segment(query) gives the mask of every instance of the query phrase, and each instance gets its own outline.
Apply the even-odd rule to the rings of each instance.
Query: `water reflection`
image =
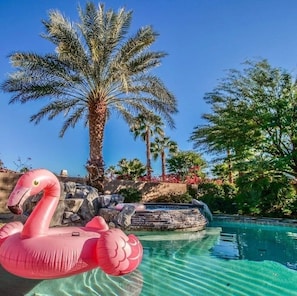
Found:
[[[265,226],[253,224],[229,224],[231,223],[222,226],[222,230],[218,242],[211,249],[211,254],[214,256],[225,259],[236,259],[256,261],[262,261],[266,260],[278,262],[290,268],[297,267],[297,229],[271,226]]]
[[[224,259],[235,259],[233,260],[241,259],[242,257],[240,243],[239,243],[237,234],[229,233],[222,232],[218,241],[211,250],[211,253],[215,256]]]
[[[59,291],[59,296],[80,295],[103,295],[132,296],[139,296],[141,292],[143,284],[143,277],[141,272],[137,270],[127,275],[118,277],[109,276],[107,275],[99,269],[94,269],[94,270],[70,277],[52,280],[45,280],[41,282],[25,295],[27,296],[40,295],[46,296],[57,295],[57,291]]]

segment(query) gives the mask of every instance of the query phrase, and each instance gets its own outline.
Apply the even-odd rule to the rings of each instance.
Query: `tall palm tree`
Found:
[[[165,137],[164,134],[156,137],[155,138],[154,142],[151,143],[151,147],[150,149],[154,160],[156,160],[160,155],[161,159],[162,179],[162,181],[165,181],[166,155],[166,151],[167,149],[170,154],[172,154],[178,151],[178,146],[176,142],[171,140],[170,139],[169,137]]]
[[[147,162],[146,166],[147,170],[147,179],[151,181],[151,174],[152,170],[151,165],[151,153],[150,149],[151,143],[151,137],[155,134],[163,134],[163,132],[162,128],[164,124],[159,116],[155,115],[150,112],[151,113],[142,114],[138,115],[134,120],[134,121],[131,126],[130,131],[134,133],[134,137],[135,139],[139,137],[140,137],[145,141],[146,145],[146,158]]]
[[[145,113],[153,112],[161,115],[169,124],[173,124],[172,114],[177,113],[176,100],[159,78],[148,72],[161,64],[161,59],[167,54],[159,51],[149,51],[149,47],[154,43],[158,35],[150,26],[143,27],[131,36],[127,36],[132,18],[132,12],[119,9],[117,13],[112,10],[105,11],[104,5],[100,3],[98,7],[89,1],[84,8],[78,7],[79,22],[74,23],[69,20],[59,11],[50,11],[48,20],[43,21],[45,32],[42,37],[53,43],[56,47],[55,52],[43,55],[35,53],[16,52],[10,55],[10,59],[16,70],[2,85],[2,90],[13,94],[10,103],[18,102],[23,103],[40,99],[50,99],[40,111],[30,117],[30,121],[37,124],[42,118],[46,117],[50,120],[62,113],[66,117],[60,133],[61,138],[69,127],[74,127],[79,120],[83,120],[84,124],[89,127],[89,144],[90,150],[89,159],[86,165],[89,175],[90,184],[102,190],[104,175],[103,144],[105,126],[107,121],[112,113],[116,112],[129,124],[136,115]]]

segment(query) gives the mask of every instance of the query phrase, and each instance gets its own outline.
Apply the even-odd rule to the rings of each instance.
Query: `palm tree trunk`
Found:
[[[165,153],[163,149],[161,152],[161,158],[162,174],[162,181],[165,181]]]
[[[151,159],[150,152],[150,127],[147,127],[146,138],[146,150],[147,166],[147,178],[150,182],[151,178],[151,161],[150,157]]]
[[[105,102],[101,103],[99,100],[89,104],[89,140],[90,154],[90,158],[87,163],[86,167],[89,174],[88,178],[88,182],[90,186],[97,188],[99,192],[103,192],[104,171],[103,148],[104,131],[106,120],[106,116],[107,108]]]

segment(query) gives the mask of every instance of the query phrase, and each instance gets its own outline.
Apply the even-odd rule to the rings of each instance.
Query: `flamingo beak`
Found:
[[[23,187],[19,187],[17,186],[11,193],[9,197],[7,205],[10,211],[15,214],[19,215],[22,214],[23,210],[22,211],[22,206],[24,202],[30,195],[30,188]]]
[[[17,205],[15,206],[8,206],[9,210],[14,214],[19,215],[23,214],[22,213],[21,207],[20,209]]]

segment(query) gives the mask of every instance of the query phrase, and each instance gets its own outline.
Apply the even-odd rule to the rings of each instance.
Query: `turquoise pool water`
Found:
[[[71,295],[134,296],[138,295],[143,296],[177,296],[214,295],[218,296],[231,295],[283,295],[297,295],[297,228],[278,227],[253,224],[225,223],[214,223],[203,232],[195,233],[157,233],[153,234],[137,233],[144,247],[144,257],[139,269],[134,273],[121,277],[109,277],[98,269],[79,275],[62,279],[31,282],[33,287],[29,287],[27,279],[26,293],[14,295],[58,296]],[[3,287],[3,279],[1,279],[0,286]],[[6,295],[13,295],[11,292]]]

